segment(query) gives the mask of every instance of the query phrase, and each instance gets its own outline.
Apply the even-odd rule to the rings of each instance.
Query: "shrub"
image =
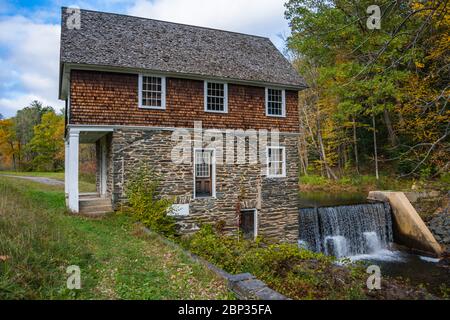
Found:
[[[160,176],[147,164],[142,164],[137,171],[133,172],[126,185],[126,194],[131,210],[131,214],[136,220],[141,222],[146,226],[157,232],[161,233],[169,237],[174,236],[176,232],[175,223],[175,219],[169,215],[173,202],[171,199],[161,198],[159,195]]]
[[[443,173],[440,177],[440,182],[449,186],[450,186],[450,173]]]
[[[301,184],[316,185],[326,185],[328,182],[327,178],[317,175],[303,175],[301,176],[300,177],[300,182]]]
[[[294,299],[349,298],[351,293],[352,297],[364,298],[363,286],[365,282],[362,277],[364,273],[358,268],[335,266],[334,258],[303,249],[299,249],[296,245],[283,243],[279,244],[268,243],[261,239],[255,241],[242,240],[238,241],[236,237],[229,237],[216,233],[212,225],[203,225],[198,232],[182,241],[182,245],[192,252],[204,258],[227,271],[234,274],[248,272],[265,282],[274,289]]]

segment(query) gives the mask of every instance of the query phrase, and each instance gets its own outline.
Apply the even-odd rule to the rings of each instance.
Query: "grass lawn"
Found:
[[[299,182],[300,190],[305,192],[310,191],[342,192],[362,192],[366,193],[373,190],[384,190],[407,191],[441,190],[446,192],[450,186],[450,178],[446,177],[436,180],[418,180],[411,178],[399,178],[394,175],[381,174],[378,180],[373,175],[362,175],[344,176],[337,180],[328,179],[322,176],[313,174],[306,175],[308,176],[302,175],[299,178]]]
[[[64,172],[29,172],[7,171],[0,171],[0,175],[4,174],[5,175],[29,176],[32,177],[41,177],[50,178],[62,181],[64,181],[65,175],[64,177]],[[79,179],[79,192],[96,192],[95,178],[90,175],[80,174]]]
[[[227,289],[226,284],[203,266],[192,261],[178,248],[169,246],[156,237],[144,235],[136,225],[127,216],[115,215],[99,220],[92,220],[67,214],[65,209],[63,187],[46,185],[30,181],[0,176],[0,300],[5,299],[223,299],[232,298]],[[81,272],[81,290],[66,289],[66,268],[71,265],[79,265]]]

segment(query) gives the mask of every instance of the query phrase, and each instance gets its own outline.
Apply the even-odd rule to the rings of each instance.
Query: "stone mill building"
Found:
[[[194,232],[200,223],[222,223],[226,231],[231,232],[240,227],[247,237],[261,235],[287,241],[296,241],[298,234],[298,167],[297,144],[299,127],[298,104],[298,91],[306,87],[304,81],[268,38],[207,28],[115,14],[62,8],[62,21],[59,98],[66,101],[66,189],[68,208],[75,213],[89,210],[93,213],[117,209],[126,198],[125,189],[127,180],[141,163],[149,164],[161,177],[161,196],[175,199],[174,213],[183,232]],[[79,161],[79,146],[82,142],[95,144],[97,157],[97,193],[88,195],[80,193],[78,187]]]

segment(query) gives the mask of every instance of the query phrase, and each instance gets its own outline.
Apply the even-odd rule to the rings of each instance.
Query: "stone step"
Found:
[[[109,205],[102,205],[92,206],[80,208],[80,212],[83,213],[90,213],[99,212],[103,213],[112,212],[112,207],[109,203]]]
[[[93,193],[91,194],[80,194],[79,197],[79,201],[91,200],[102,199],[106,199],[102,197],[100,197],[98,193]]]
[[[84,207],[85,208],[100,206],[111,206],[111,200],[107,198],[95,198],[91,199],[83,199],[79,201],[79,206],[81,211]]]

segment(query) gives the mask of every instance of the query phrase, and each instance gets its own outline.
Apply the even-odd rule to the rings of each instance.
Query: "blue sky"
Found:
[[[38,100],[57,109],[62,108],[64,103],[57,99],[58,89],[60,20],[61,6],[74,6],[87,9],[133,15],[169,21],[222,29],[265,36],[269,37],[281,51],[284,47],[284,39],[289,33],[289,28],[284,16],[284,0],[98,0],[66,1],[48,0],[12,1],[0,0],[0,71],[0,113],[6,117],[14,116],[16,111],[26,106],[33,100]]]

